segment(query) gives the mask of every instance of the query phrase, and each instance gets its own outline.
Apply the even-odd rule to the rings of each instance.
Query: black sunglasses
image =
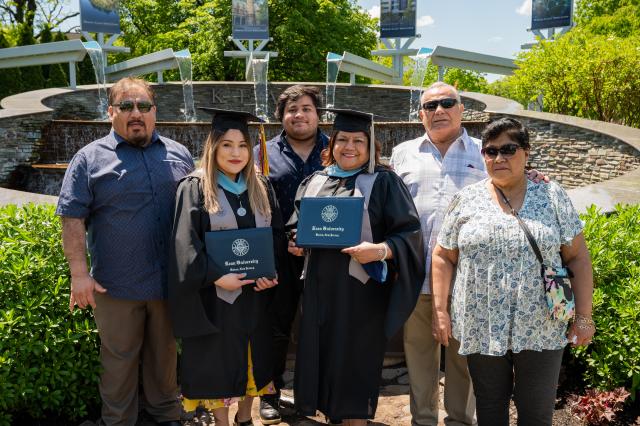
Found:
[[[512,156],[516,153],[518,149],[522,148],[520,145],[513,143],[511,144],[507,144],[500,147],[499,148],[495,147],[490,147],[482,148],[481,151],[482,154],[492,159],[496,158],[500,153],[503,157],[508,158]]]
[[[112,105],[119,108],[123,112],[132,112],[136,106],[141,113],[145,113],[149,112],[154,105],[150,102],[146,101],[142,101],[136,102],[128,100],[119,102],[121,103]]]
[[[429,111],[435,111],[439,105],[446,109],[450,109],[458,103],[458,100],[454,98],[443,98],[443,99],[428,101],[422,104],[422,109]]]

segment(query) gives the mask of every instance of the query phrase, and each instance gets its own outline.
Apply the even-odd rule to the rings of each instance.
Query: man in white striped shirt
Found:
[[[395,172],[401,177],[411,193],[420,216],[426,251],[426,278],[416,308],[404,327],[404,347],[410,382],[410,406],[413,426],[438,425],[438,413],[440,346],[432,334],[432,305],[430,285],[431,255],[447,208],[454,194],[466,186],[482,180],[487,176],[481,151],[481,140],[469,137],[465,129],[461,127],[463,107],[457,89],[447,84],[437,81],[422,93],[420,116],[426,130],[423,136],[394,147],[390,163]],[[451,338],[445,353],[446,366],[444,403],[447,416],[444,420],[447,425],[475,425],[475,400],[465,357],[458,355],[459,343]]]

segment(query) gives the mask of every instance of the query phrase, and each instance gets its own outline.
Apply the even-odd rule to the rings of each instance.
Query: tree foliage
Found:
[[[62,24],[70,19],[79,15],[79,12],[74,12],[69,9],[69,0],[0,0],[0,23],[5,25],[17,27],[20,26],[25,26],[36,39],[40,37],[41,31],[46,28],[58,28]]]
[[[485,74],[475,71],[456,68],[446,68],[445,71],[443,81],[453,86],[462,91],[469,91],[483,93],[487,92],[488,83],[486,79]],[[424,78],[422,82],[414,82],[414,74],[421,71],[416,68],[416,63],[411,57],[405,57],[403,64],[404,68],[403,85],[408,86],[416,85],[422,87],[427,87],[438,80],[438,67],[430,62],[428,62],[426,69],[424,73]],[[392,67],[392,61],[391,57],[379,57],[375,61],[387,67]]]
[[[579,26],[591,33],[603,35],[612,35],[620,37],[628,37],[636,34],[640,34],[640,0],[584,0],[578,3],[576,20]]]
[[[40,89],[44,88],[45,81],[42,70],[42,66],[37,65],[35,66],[24,67],[20,68],[22,80],[22,90],[26,91]],[[18,45],[20,46],[31,45],[37,43],[32,33],[32,29],[25,23],[20,25],[19,26]]]
[[[244,80],[244,60],[223,57],[224,50],[238,50],[229,39],[232,31],[231,22],[231,2],[227,0],[121,0],[121,26],[125,34],[124,41],[132,50],[131,55],[137,56],[164,48],[189,49],[192,57],[194,80]],[[374,21],[351,0],[299,0],[295,2],[280,0],[269,0],[270,19],[269,24],[270,35],[273,39],[265,49],[278,51],[278,56],[270,60],[269,78],[273,80],[322,81],[325,77],[325,56],[330,50],[340,54],[345,50],[369,58],[369,51],[375,47],[376,38]]]
[[[583,0],[578,5],[577,27],[552,41],[542,41],[530,51],[520,53],[517,62],[519,68],[514,75],[489,85],[489,93],[514,99],[525,105],[543,94],[545,111],[611,122],[640,127],[640,75],[637,71],[640,55],[640,0]]]
[[[21,73],[19,68],[9,68],[7,69],[3,69],[0,73],[0,99],[20,92],[22,88],[22,83]],[[11,45],[4,31],[0,31],[0,49],[11,47]]]

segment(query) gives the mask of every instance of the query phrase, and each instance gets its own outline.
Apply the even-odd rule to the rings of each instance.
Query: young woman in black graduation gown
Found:
[[[286,240],[283,223],[273,189],[264,177],[256,175],[247,125],[248,118],[258,119],[248,114],[210,110],[214,114],[212,131],[205,143],[200,169],[181,181],[178,188],[174,223],[169,276],[169,302],[175,335],[182,340],[180,371],[180,383],[186,411],[192,411],[199,405],[212,410],[218,426],[229,424],[228,407],[238,401],[238,412],[233,424],[251,425],[251,406],[253,397],[276,392],[271,382],[273,369],[272,356],[271,322],[268,311],[272,296],[271,288],[277,284],[277,279],[260,278],[256,281],[244,279],[245,274],[223,274],[208,259],[204,239],[205,233],[219,222],[225,206],[231,207],[238,228],[250,228],[269,219],[272,227],[276,265],[286,252]],[[240,294],[231,304],[217,296],[221,289],[230,292],[241,288]]]
[[[364,425],[375,416],[385,348],[389,338],[403,325],[415,306],[424,277],[424,250],[418,215],[410,194],[400,178],[387,168],[379,166],[379,152],[371,136],[371,115],[336,109],[334,132],[324,156],[326,168],[302,182],[296,197],[294,214],[288,224],[289,229],[296,226],[301,200],[316,175],[328,176],[316,196],[353,196],[359,174],[376,173],[368,205],[368,213],[373,239],[345,249],[309,249],[307,262],[295,375],[295,401],[297,409],[304,415],[314,415],[317,409],[334,422],[340,421],[347,425]],[[370,278],[364,283],[350,275],[349,266],[351,259],[363,265]],[[303,251],[290,241],[290,252],[301,255]]]

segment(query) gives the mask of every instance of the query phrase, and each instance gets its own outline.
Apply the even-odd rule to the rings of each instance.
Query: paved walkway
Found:
[[[15,204],[19,206],[30,203],[40,204],[44,203],[57,204],[58,197],[13,190],[4,188],[0,188],[0,206],[11,204]]]
[[[395,425],[411,425],[411,419],[409,404],[409,390],[407,369],[403,362],[398,363],[382,370],[382,385],[375,419],[368,424],[372,426]],[[293,374],[290,370],[284,376],[286,384],[283,390],[283,400],[290,402],[282,409],[283,420],[279,425],[286,426],[308,426],[326,424],[324,416],[304,417],[296,415],[290,404],[292,400]],[[190,426],[213,426],[214,422],[212,417],[209,413],[203,412],[187,424]],[[259,421],[259,405],[256,397],[253,406],[253,418],[255,426],[262,425]],[[445,425],[442,421],[445,415],[443,409],[443,385],[440,389],[440,425]],[[230,419],[235,415],[236,409],[234,406],[230,411]],[[441,378],[442,386],[445,379]]]

